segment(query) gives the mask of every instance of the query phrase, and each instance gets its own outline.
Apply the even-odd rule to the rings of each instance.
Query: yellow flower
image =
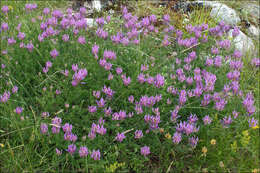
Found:
[[[165,136],[167,139],[171,139],[171,137],[170,133],[166,133],[168,134],[165,134]]]
[[[243,147],[245,147],[249,144],[251,136],[250,138],[248,130],[246,130],[242,132],[242,136],[240,140],[241,143]]]
[[[0,143],[0,147],[2,147],[3,149],[4,145],[5,144]]]
[[[213,139],[210,141],[211,145],[216,145],[216,141],[217,140]]]
[[[234,141],[232,145],[231,143],[231,150],[234,152],[238,151],[237,150],[237,141]]]
[[[207,148],[204,146],[202,149],[203,154],[206,154],[207,152]]]
[[[254,129],[254,130],[259,128],[259,126],[257,125],[255,126],[253,126],[252,129]]]

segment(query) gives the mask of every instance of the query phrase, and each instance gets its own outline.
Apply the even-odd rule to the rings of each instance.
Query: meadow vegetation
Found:
[[[153,6],[143,9],[142,0],[138,6],[121,7],[119,14],[100,13],[95,20],[97,25],[90,27],[85,19],[86,9],[81,7],[79,12],[74,14],[71,8],[65,8],[60,1],[13,1],[6,1],[1,4],[0,106],[0,172],[217,172],[259,172],[259,67],[260,63],[259,54],[252,57],[251,53],[242,53],[234,47],[233,40],[239,33],[239,28],[227,25],[222,21],[211,20],[207,11],[200,16],[197,9],[189,15],[175,13],[163,7],[157,9]],[[232,32],[232,37],[228,37],[228,32]]]

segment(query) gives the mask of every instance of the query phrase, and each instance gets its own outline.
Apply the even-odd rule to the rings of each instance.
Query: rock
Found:
[[[227,24],[234,26],[236,25],[241,21],[235,10],[234,10],[226,5],[219,2],[211,1],[196,1],[199,3],[204,3],[202,4],[206,7],[211,7],[212,9],[210,14],[212,18],[220,18],[220,20],[222,20]]]
[[[259,39],[259,35],[260,33],[259,28],[258,28],[253,25],[251,25],[248,29],[248,34],[254,38],[257,39]]]
[[[256,4],[249,3],[243,7],[249,14],[250,15],[255,18],[259,20],[260,18],[260,6]]]
[[[102,7],[101,1],[99,0],[93,0],[92,2],[92,6],[96,11],[100,12]]]
[[[185,12],[190,12],[192,9],[197,8],[202,8],[211,10],[210,16],[213,18],[219,19],[224,21],[227,24],[234,26],[238,24],[241,21],[239,17],[235,11],[231,8],[230,8],[226,5],[219,2],[213,1],[206,1],[196,0],[198,1],[186,2],[180,2],[175,4],[172,8],[175,10],[182,10]]]
[[[234,44],[236,49],[240,51],[244,54],[248,51],[250,53],[254,53],[255,51],[255,47],[253,42],[251,38],[247,37],[241,30],[239,34],[239,35],[233,39]],[[231,37],[232,37],[232,35],[233,29],[229,31],[228,35]]]
[[[90,27],[94,27],[92,26],[96,25],[95,20],[92,18],[85,18],[85,19],[87,22],[87,26]]]

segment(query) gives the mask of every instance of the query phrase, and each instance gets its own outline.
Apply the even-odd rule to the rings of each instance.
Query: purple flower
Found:
[[[105,50],[103,55],[104,59],[108,59],[115,60],[116,59],[116,55],[115,52],[107,50]]]
[[[186,95],[187,95],[185,90],[181,90],[179,96],[179,103],[180,105],[184,105],[187,100]]]
[[[95,160],[100,160],[100,151],[98,150],[93,150],[91,154],[91,158],[93,158]]]
[[[132,95],[128,97],[128,101],[131,103],[135,102],[134,101],[134,96]]]
[[[177,132],[175,132],[172,138],[173,143],[178,144],[181,142],[182,138],[182,137],[181,133]]]
[[[169,23],[170,21],[170,16],[167,14],[166,13],[163,17],[164,22]]]
[[[143,73],[140,73],[138,76],[138,80],[140,84],[141,82],[141,84],[145,82],[146,81],[145,76]]]
[[[45,118],[48,117],[49,117],[49,112],[42,112],[41,117]]]
[[[116,140],[120,142],[122,142],[124,138],[125,138],[127,137],[123,134],[125,133],[117,133]]]
[[[254,58],[251,60],[251,64],[254,66],[259,67],[260,65],[260,58]]]
[[[135,133],[135,138],[138,139],[142,138],[143,136],[142,130],[136,130]]]
[[[78,85],[78,83],[84,79],[87,75],[88,73],[86,69],[79,69],[77,73],[76,71],[74,75],[73,74],[73,78],[72,85],[74,86]]]
[[[158,88],[161,88],[159,87],[164,86],[164,77],[159,74],[157,74],[154,81],[154,85]]]
[[[258,120],[254,119],[254,117],[252,117],[252,118],[248,120],[249,126],[249,127],[254,128],[256,128],[258,125]]]
[[[56,155],[60,156],[62,153],[62,151],[57,148],[56,149]]]
[[[86,42],[85,37],[83,36],[79,36],[78,39],[78,43],[83,44],[87,43]]]
[[[117,67],[116,69],[116,73],[119,74],[121,74],[123,70],[122,69],[122,68]]]
[[[100,96],[100,91],[93,91],[93,96],[97,98],[101,97]]]
[[[48,67],[43,67],[42,69],[43,73],[47,73],[49,71]]]
[[[9,10],[9,7],[5,5],[1,8],[1,9],[4,14],[7,14]]]
[[[123,76],[123,82],[125,86],[128,86],[131,82],[131,78],[129,77],[125,78],[127,77]]]
[[[227,103],[228,102],[224,99],[220,98],[220,100],[215,103],[215,109],[219,111],[225,110],[224,109],[224,108]]]
[[[12,45],[16,43],[16,40],[12,37],[13,38],[8,38],[8,45]]]
[[[78,65],[76,64],[72,64],[72,69],[75,73],[78,69]]]
[[[94,44],[92,48],[92,55],[93,53],[96,57],[97,55],[99,50],[99,46],[95,44]]]
[[[76,145],[72,144],[70,145],[68,145],[68,149],[67,150],[71,155],[74,154],[75,150],[76,152]]]
[[[64,34],[62,37],[62,39],[65,43],[66,42],[69,40],[69,35],[68,34]]]
[[[90,113],[93,113],[97,111],[97,107],[95,106],[89,106],[88,109]]]
[[[18,89],[17,85],[16,87],[15,85],[12,89],[12,93],[17,93]]]
[[[105,135],[107,130],[106,131],[106,127],[105,129],[103,125],[99,126],[101,125],[98,125],[96,131],[98,133],[102,135]]]
[[[206,125],[211,124],[212,120],[209,116],[210,115],[206,115],[203,119],[204,125]]]
[[[198,140],[198,137],[194,138],[196,137],[192,137],[190,138],[189,139],[189,143],[193,149],[194,148],[195,148],[197,144]]]
[[[29,52],[33,52],[32,51],[34,47],[34,46],[31,42],[27,44],[26,47]]]
[[[59,55],[59,52],[55,49],[51,51],[50,54],[54,59]]]
[[[147,146],[145,146],[141,148],[141,154],[145,156],[149,155],[150,153],[150,148]]]
[[[111,98],[115,92],[109,87],[104,86],[102,90],[102,92],[104,92],[107,96]]]
[[[104,111],[105,115],[108,116],[112,114],[112,110],[110,106],[109,108],[105,108]]]
[[[102,98],[98,101],[96,101],[99,108],[100,107],[104,107],[104,106],[106,103],[106,101]]]
[[[41,123],[40,130],[41,128],[41,133],[44,134],[46,134],[48,131],[48,125],[45,123]]]
[[[62,127],[64,132],[67,133],[71,132],[72,128],[72,125],[68,123],[67,123],[63,126]]]
[[[234,29],[232,33],[232,36],[235,37],[239,35],[240,33],[240,31],[238,27],[234,27]]]
[[[241,58],[242,56],[242,55],[241,51],[237,50],[235,50],[233,54],[233,57],[236,58]]]
[[[17,114],[21,114],[23,110],[23,108],[21,107],[16,107],[16,112]]]
[[[84,146],[81,146],[79,150],[79,153],[80,157],[86,157],[88,154],[88,148]]]
[[[46,62],[46,67],[48,68],[52,67],[52,63],[49,61]]]
[[[44,8],[43,10],[43,14],[47,15],[48,14],[50,13],[50,9],[48,8]]]
[[[19,32],[17,37],[18,37],[19,40],[24,40],[25,36],[25,33],[21,32]]]
[[[195,115],[191,114],[188,118],[189,123],[191,123],[191,124],[196,122],[198,119],[198,117],[194,114]]]
[[[221,120],[222,123],[224,127],[228,127],[228,124],[229,126],[232,122],[232,120],[231,116],[227,117],[226,116],[222,119],[224,120]]]

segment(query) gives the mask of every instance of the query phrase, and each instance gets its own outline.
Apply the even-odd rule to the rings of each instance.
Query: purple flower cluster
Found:
[[[252,93],[251,92],[247,94],[243,101],[243,105],[246,109],[249,115],[253,115],[251,114],[255,113],[254,98]]]
[[[80,81],[84,80],[88,73],[86,69],[78,69],[80,70],[76,70],[73,76],[72,85],[73,86],[77,86],[80,82]]]
[[[145,146],[140,149],[141,150],[141,154],[145,156],[149,155],[150,153],[150,148],[147,146]]]

